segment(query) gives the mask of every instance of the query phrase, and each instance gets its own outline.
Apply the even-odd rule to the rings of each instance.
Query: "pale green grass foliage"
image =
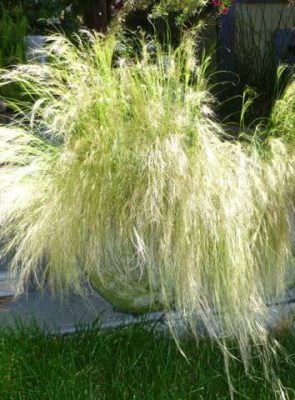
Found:
[[[208,60],[196,61],[192,42],[189,38],[176,50],[165,55],[159,47],[153,56],[147,52],[148,43],[143,43],[143,57],[135,61],[114,60],[115,39],[89,36],[88,43],[77,48],[62,36],[54,36],[47,48],[50,65],[25,65],[2,73],[1,82],[18,82],[37,101],[15,105],[22,116],[10,127],[0,129],[0,208],[1,236],[5,252],[13,252],[12,268],[20,270],[21,276],[19,290],[33,276],[42,287],[45,282],[55,288],[74,288],[80,291],[82,283],[88,280],[117,307],[129,311],[156,309],[176,310],[184,317],[190,330],[197,336],[196,321],[202,320],[213,338],[220,333],[237,338],[245,364],[251,344],[267,344],[267,333],[265,328],[266,302],[284,293],[293,272],[289,217],[293,211],[294,171],[294,154],[281,139],[272,139],[268,144],[268,151],[263,157],[252,145],[246,148],[237,142],[224,141],[222,128],[215,122],[211,109],[212,99],[205,79]],[[213,317],[213,311],[218,317],[218,325]]]

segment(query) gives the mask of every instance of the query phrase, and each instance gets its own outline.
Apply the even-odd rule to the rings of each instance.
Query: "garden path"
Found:
[[[14,299],[14,284],[13,280],[8,281],[6,273],[0,270],[0,326],[14,326],[21,321],[23,325],[27,326],[35,322],[42,328],[51,333],[60,333],[64,334],[74,332],[77,327],[86,326],[91,326],[96,320],[101,327],[106,329],[139,322],[143,319],[152,321],[159,320],[163,322],[162,327],[168,327],[165,323],[166,317],[175,319],[179,323],[180,333],[183,332],[184,325],[178,315],[174,313],[166,314],[160,312],[147,314],[142,317],[131,314],[121,313],[114,309],[111,304],[106,301],[98,294],[89,290],[87,296],[82,298],[81,296],[72,293],[68,295],[59,292],[54,295],[46,291],[42,293],[36,290],[32,290],[25,294]],[[294,329],[295,327],[295,289],[288,292],[285,298],[274,302],[269,307],[269,311],[266,323],[269,327],[277,329],[293,322]],[[201,334],[205,332],[200,324]]]
[[[0,271],[0,327],[5,325],[12,326],[18,324],[21,318],[22,324],[29,325],[34,321],[41,327],[50,332],[55,332],[68,333],[74,331],[76,327],[91,325],[94,321],[98,321],[103,328],[107,328],[141,321],[141,317],[130,314],[126,314],[116,311],[111,305],[98,294],[89,290],[85,298],[73,293],[63,296],[63,293],[59,292],[54,295],[48,292],[41,293],[35,289],[14,299],[14,280],[7,281],[7,275],[4,271]],[[163,313],[155,313],[148,316],[149,319],[159,318]]]

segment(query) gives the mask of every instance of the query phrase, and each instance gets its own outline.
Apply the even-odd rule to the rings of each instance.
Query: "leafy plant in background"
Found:
[[[131,1],[127,1],[125,6],[128,11],[133,10],[149,10],[149,17],[153,19],[161,17],[166,17],[170,14],[174,14],[177,15],[177,20],[180,25],[184,24],[188,19],[192,18],[200,13],[209,2],[206,0],[187,0],[183,1],[179,0],[163,0],[135,1],[129,0]]]
[[[69,4],[67,7],[67,1],[59,0],[48,1],[42,0],[3,0],[0,11],[0,67],[8,67],[14,64],[25,62],[25,53],[26,51],[25,36],[29,34],[48,34],[50,31],[59,29],[69,35],[78,30],[81,23],[75,11]],[[21,94],[19,86],[12,84],[4,88],[1,88],[0,94],[6,103],[11,97],[15,98]]]
[[[199,33],[204,25],[204,19],[212,10],[212,6],[210,9],[210,2],[203,0],[190,0],[183,2],[176,0],[152,0],[148,1],[126,1],[118,19],[121,23],[118,30],[118,37],[123,37],[120,48],[123,52],[140,54],[140,44],[137,39],[143,35],[153,40],[156,39],[164,46],[167,44],[176,47],[180,44],[182,37],[186,35],[186,32],[194,30]],[[200,43],[203,38],[197,38]]]
[[[195,14],[199,13],[202,8],[206,5],[207,1],[205,0],[187,0],[183,1],[177,0],[161,0],[158,4],[153,5],[153,15],[165,15],[165,13],[174,12],[179,14],[182,18],[186,18]]]
[[[210,8],[210,5],[212,5],[217,9],[219,14],[226,14],[229,10],[229,9],[233,4],[235,0],[187,0],[183,1],[179,0],[154,0],[144,1],[140,0],[136,1],[129,0],[124,2],[127,8],[140,9],[151,9],[150,16],[153,17],[166,16],[170,13],[178,13],[178,22],[183,23],[188,19],[198,14],[202,8],[206,6]]]
[[[81,23],[75,9],[71,6],[71,2],[67,0],[54,0],[50,1],[44,0],[3,0],[3,3],[6,8],[11,10],[15,7],[22,7],[24,17],[27,19],[29,27],[28,33],[34,35],[45,34],[52,30],[59,28],[65,32],[70,34],[78,30],[81,24]]]
[[[71,4],[63,0],[55,0],[51,1],[43,0],[34,0],[33,2],[29,0],[22,0],[29,21],[31,34],[43,34],[55,28],[61,28],[67,35],[77,31],[81,24],[81,22]]]
[[[28,28],[28,23],[27,19],[24,15],[22,6],[17,6],[10,10],[5,8],[2,4],[0,11],[0,63],[2,67],[11,65],[16,63],[25,61],[25,53],[24,36],[26,35]]]
[[[234,0],[212,0],[214,7],[218,10],[219,14],[223,14],[224,15],[228,13],[229,9],[233,4],[236,1]]]
[[[6,9],[2,3],[0,10],[0,67],[7,67],[17,63],[23,63],[25,60],[25,46],[24,37],[28,31],[28,21],[24,13],[23,7],[21,5],[17,5],[11,9],[7,8]],[[16,86],[12,84],[5,88],[1,88],[1,96],[6,97],[14,97],[18,95],[19,91]]]

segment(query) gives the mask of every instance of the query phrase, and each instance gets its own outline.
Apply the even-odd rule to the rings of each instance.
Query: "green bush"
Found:
[[[208,0],[150,0],[146,1],[144,0],[140,0],[136,2],[131,1],[127,2],[127,7],[135,9],[151,9],[151,16],[166,15],[171,12],[180,14],[180,20],[188,17],[200,12],[200,11],[208,2]]]
[[[190,0],[186,1],[170,0],[150,0],[148,1],[139,1],[135,2],[131,1],[126,1],[125,10],[125,15],[123,21],[123,28],[127,28],[128,31],[136,32],[141,29],[152,36],[157,36],[157,39],[164,43],[165,41],[176,46],[179,45],[181,35],[184,28],[191,28],[202,23],[202,14],[208,1],[204,0]]]
[[[41,35],[48,34],[51,30],[62,29],[66,34],[71,34],[79,29],[80,23],[78,16],[74,7],[71,7],[71,2],[66,0],[57,0],[53,1],[43,0],[3,0],[4,7],[8,10],[12,10],[16,8],[22,8],[22,13],[28,24],[28,32],[33,35]]]
[[[16,6],[10,9],[6,8],[2,5],[0,12],[0,68],[11,66],[18,63],[23,63],[25,60],[25,43],[24,38],[28,30],[28,22],[23,10],[22,6]],[[5,98],[17,97],[19,93],[19,90],[16,85],[13,84],[1,89],[0,95]]]
[[[27,19],[24,14],[23,6],[17,6],[11,9],[6,8],[5,9],[3,5],[0,10],[0,61],[1,67],[5,67],[13,64],[25,62],[25,50],[24,37],[27,33],[28,29],[28,23]]]

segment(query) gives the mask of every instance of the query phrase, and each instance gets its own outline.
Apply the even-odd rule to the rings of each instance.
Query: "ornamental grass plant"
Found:
[[[281,138],[284,142],[288,143],[292,146],[294,142],[295,136],[295,80],[291,77],[289,80],[289,82],[278,97],[277,101],[275,103],[270,116],[268,127],[267,126],[268,135]],[[280,67],[280,76],[287,72],[286,71],[285,67]]]
[[[0,128],[0,214],[2,255],[12,254],[11,268],[20,272],[19,292],[33,279],[39,287],[74,289],[82,292],[85,281],[89,282],[116,307],[123,311],[142,312],[161,309],[176,312],[183,320],[188,332],[198,338],[198,327],[201,321],[209,335],[218,341],[224,352],[227,370],[229,353],[227,338],[236,339],[246,370],[251,370],[250,356],[258,355],[267,367],[270,355],[277,350],[275,342],[270,339],[266,327],[267,305],[273,298],[283,296],[293,278],[294,272],[289,217],[293,213],[295,156],[293,149],[280,138],[269,138],[262,147],[225,140],[226,134],[214,118],[212,108],[214,100],[210,94],[207,80],[209,59],[197,57],[193,42],[189,35],[176,50],[163,50],[155,42],[151,53],[149,44],[143,41],[141,56],[132,60],[116,59],[116,40],[110,36],[104,39],[88,33],[88,39],[77,46],[60,35],[52,36],[47,47],[48,65],[28,64],[1,73],[1,84],[18,83],[26,94],[23,100],[11,104],[19,114],[11,126]],[[176,335],[177,326],[171,318],[171,330]]]

